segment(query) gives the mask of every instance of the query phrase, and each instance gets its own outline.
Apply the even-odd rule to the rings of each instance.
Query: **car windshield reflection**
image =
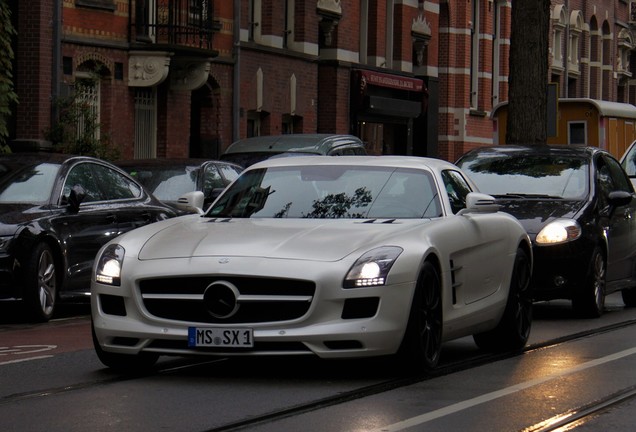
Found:
[[[41,164],[15,167],[4,173],[0,180],[0,203],[42,203],[48,200],[59,168],[58,164],[42,163]]]
[[[522,156],[516,157],[508,155],[504,157],[498,157],[486,158],[482,156],[475,160],[465,160],[460,167],[470,176],[480,189],[496,197],[519,198],[537,198],[578,199],[586,195],[589,187],[589,166],[588,161],[582,158],[566,158],[535,156]]]
[[[436,217],[441,214],[441,206],[433,180],[427,172],[413,170],[389,168],[367,168],[343,166],[308,166],[302,167],[283,167],[253,170],[245,173],[225,192],[207,213],[208,217],[267,218],[409,218]]]

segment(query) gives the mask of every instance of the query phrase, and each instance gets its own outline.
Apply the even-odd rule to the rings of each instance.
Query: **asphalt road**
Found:
[[[479,359],[481,354],[469,337],[445,344],[441,366],[464,364],[439,376],[405,380],[402,374],[381,361],[329,362],[311,358],[207,359],[161,358],[158,371],[139,376],[121,376],[103,367],[92,349],[87,305],[70,307],[58,318],[44,325],[21,322],[5,304],[0,305],[0,425],[1,431],[137,431],[141,430],[198,431],[244,430],[255,431],[544,431],[559,424],[560,419],[578,417],[576,431],[632,431],[636,366],[636,309],[624,309],[619,293],[608,297],[608,311],[599,319],[586,320],[574,318],[567,302],[552,302],[536,306],[530,349],[519,355],[483,362],[465,363],[469,359]]]

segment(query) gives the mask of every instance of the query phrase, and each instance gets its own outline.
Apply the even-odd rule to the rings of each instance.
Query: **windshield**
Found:
[[[485,157],[481,156],[459,162],[460,168],[468,174],[482,192],[496,196],[509,195],[526,195],[542,197],[551,197],[567,199],[579,199],[587,194],[588,189],[589,165],[587,159],[576,157],[550,156],[541,155],[499,155]]]
[[[175,201],[182,195],[196,190],[196,184],[198,172],[198,166],[194,167],[188,166],[181,166],[165,167],[154,166],[150,167],[137,167],[125,168],[133,178],[135,178],[145,186],[157,198],[164,201]]]
[[[382,167],[335,166],[317,166],[283,167],[253,170],[243,173],[223,194],[206,215],[212,217],[265,218],[418,218],[440,216],[441,207],[433,179],[427,171]]]
[[[58,172],[60,167],[58,164],[45,163],[24,165],[16,165],[12,166],[2,163],[0,182],[0,203],[44,203],[48,201]]]

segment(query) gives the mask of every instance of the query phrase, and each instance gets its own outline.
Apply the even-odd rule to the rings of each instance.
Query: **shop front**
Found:
[[[404,76],[367,70],[354,69],[352,73],[351,111],[352,130],[366,144],[368,154],[379,155],[385,154],[404,155],[411,155],[419,153],[414,148],[414,141],[413,137],[414,123],[423,117],[426,112],[427,91],[423,80]]]

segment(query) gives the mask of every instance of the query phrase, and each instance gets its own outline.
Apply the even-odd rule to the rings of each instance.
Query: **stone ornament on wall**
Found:
[[[177,90],[194,90],[199,88],[207,82],[210,69],[210,59],[200,59],[179,57],[174,59],[170,68],[170,84],[172,89]]]
[[[140,52],[130,51],[129,62],[128,85],[132,87],[150,87],[158,85],[167,78],[172,54],[167,52],[148,52],[138,51]]]

